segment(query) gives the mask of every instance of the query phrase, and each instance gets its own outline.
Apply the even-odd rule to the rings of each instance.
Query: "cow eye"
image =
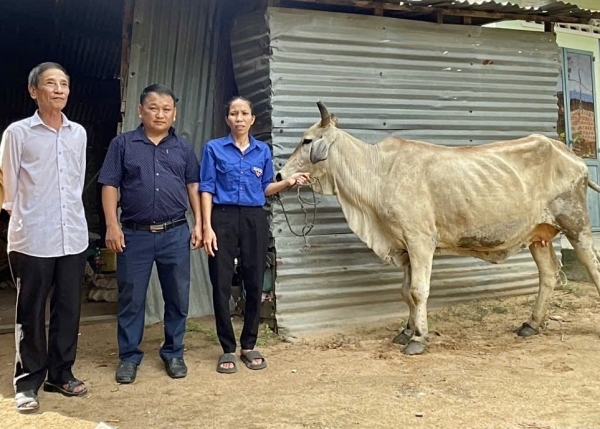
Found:
[[[304,145],[312,143],[312,139],[303,139],[302,144]]]

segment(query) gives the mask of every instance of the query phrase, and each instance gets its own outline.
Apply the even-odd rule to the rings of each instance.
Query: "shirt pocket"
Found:
[[[248,164],[244,166],[244,175],[248,177],[248,182],[251,189],[256,192],[262,192],[262,180],[264,172],[264,167],[253,164]]]
[[[235,164],[220,160],[218,160],[216,164],[217,175],[216,180],[219,186],[226,190],[234,190],[236,182],[239,181],[239,175],[236,174],[236,166]]]
[[[164,168],[169,172],[175,177],[182,180],[182,182],[185,182],[185,171],[186,165],[185,152],[183,148],[175,147],[170,147],[166,149],[161,149],[159,157],[160,164]]]
[[[78,148],[69,146],[59,150],[66,155],[66,159],[68,168],[69,177],[74,180],[77,181],[81,179],[81,175],[84,174],[86,166],[82,165],[81,158],[81,154]]]

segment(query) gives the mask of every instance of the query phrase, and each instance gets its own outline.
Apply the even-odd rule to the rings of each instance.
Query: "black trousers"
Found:
[[[76,356],[80,316],[82,288],[86,260],[85,253],[50,258],[36,257],[16,252],[10,252],[9,259],[13,277],[17,287],[15,330],[16,356],[15,361],[14,384],[16,393],[31,390],[37,392],[46,378],[46,373],[50,382],[63,384],[73,378],[72,369]],[[45,325],[46,302],[51,291],[49,332],[47,344]]]
[[[216,235],[218,250],[213,257],[208,258],[209,273],[213,289],[213,301],[216,323],[217,334],[224,353],[234,353],[236,349],[236,340],[232,325],[229,307],[234,271],[234,261],[239,247],[240,252],[243,285],[245,293],[245,305],[244,324],[240,339],[240,345],[242,349],[250,350],[254,348],[257,339],[262,297],[262,290],[267,254],[269,229],[267,213],[262,207],[250,207],[215,205],[212,211],[211,223]]]

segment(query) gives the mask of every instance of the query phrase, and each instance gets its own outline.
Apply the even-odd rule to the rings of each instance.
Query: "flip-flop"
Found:
[[[36,393],[32,390],[21,392],[15,394],[15,407],[16,411],[22,414],[29,414],[37,412],[40,408]]]
[[[237,373],[236,358],[233,353],[223,353],[219,358],[216,371],[220,373],[228,374]],[[221,365],[225,363],[232,363],[234,367],[230,368],[225,368]]]
[[[267,365],[266,359],[261,355],[261,353],[255,350],[252,350],[245,354],[241,354],[240,358],[245,365],[250,369],[255,370],[259,370],[264,369]],[[253,364],[253,360],[262,358],[262,362],[259,364]]]
[[[75,392],[75,388],[81,385],[85,386],[83,382],[75,378],[65,383],[58,384],[47,381],[44,382],[44,386],[43,388],[45,392],[60,393],[65,396],[72,397],[82,397],[87,395],[88,391],[86,386],[81,392]],[[62,384],[67,384],[68,387],[65,389]]]

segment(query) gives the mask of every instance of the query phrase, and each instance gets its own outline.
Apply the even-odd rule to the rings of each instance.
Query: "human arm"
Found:
[[[198,191],[198,183],[197,182],[193,183],[187,183],[187,191],[190,204],[193,213],[194,221],[194,225],[192,230],[191,239],[192,249],[197,249],[203,245],[202,241],[203,231],[202,216],[202,212],[200,200],[200,195]]]
[[[264,190],[265,196],[271,196],[281,191],[286,190],[294,186],[298,185],[302,185],[308,182],[311,176],[307,173],[296,173],[288,178],[277,182],[270,183]]]
[[[81,127],[82,136],[82,140],[80,148],[80,156],[79,158],[81,175],[80,179],[81,189],[83,190],[85,189],[86,165],[87,140],[87,134],[84,128]]]
[[[118,193],[118,189],[108,185],[104,185],[102,189],[102,204],[106,222],[106,237],[105,241],[108,249],[116,253],[121,253],[125,246],[124,235],[118,221],[117,216]]]
[[[218,250],[216,234],[212,228],[211,219],[212,209],[213,201],[212,203],[213,195],[207,192],[202,192],[201,195],[202,219],[203,221],[203,242],[204,248],[206,252],[209,256],[215,256],[214,252]]]
[[[192,211],[194,222],[191,233],[191,241],[192,249],[196,250],[203,245],[202,240],[202,219],[199,190],[199,166],[198,159],[191,145],[186,142],[187,151],[185,173],[185,180],[189,203]]]
[[[0,168],[3,174],[4,200],[2,207],[11,215],[13,207],[17,192],[17,183],[21,160],[22,146],[19,142],[18,136],[10,129],[6,129],[2,136],[2,141],[0,145]]]
[[[124,236],[118,221],[117,215],[118,197],[119,199],[118,190],[122,177],[122,159],[123,155],[119,137],[118,135],[110,144],[102,167],[98,179],[98,183],[103,184],[102,193],[102,203],[106,224],[106,233],[105,242],[108,249],[119,254],[125,246]]]
[[[272,157],[269,149],[264,154],[265,158],[264,163],[264,173],[262,177],[262,185],[265,196],[268,197],[276,194],[281,191],[286,190],[296,185],[301,185],[309,181],[310,177],[308,173],[298,173],[294,174],[288,178],[277,182],[271,182],[274,176]]]
[[[201,207],[203,227],[203,245],[206,252],[209,256],[214,256],[214,251],[218,250],[216,235],[212,228],[211,219],[213,200],[213,196],[216,191],[216,161],[215,156],[208,143],[204,146],[200,169],[200,183],[199,187],[201,202]]]

